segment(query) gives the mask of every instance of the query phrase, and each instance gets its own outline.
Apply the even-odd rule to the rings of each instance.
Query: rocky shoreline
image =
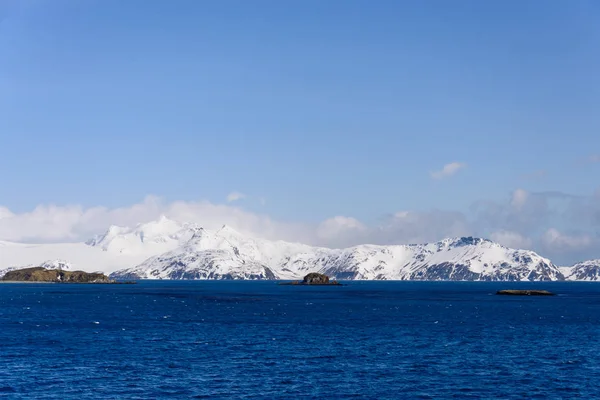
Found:
[[[90,273],[82,271],[68,271],[57,269],[48,269],[41,267],[34,267],[15,270],[7,272],[0,280],[0,282],[7,283],[74,283],[97,284],[128,284],[137,283],[134,281],[118,281],[111,279],[103,273]]]

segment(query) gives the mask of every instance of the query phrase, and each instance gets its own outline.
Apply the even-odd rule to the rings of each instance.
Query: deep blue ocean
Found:
[[[135,285],[0,284],[0,398],[70,399],[249,398],[341,399],[346,398],[467,399],[494,398],[509,399],[600,398],[600,283],[537,283],[348,282],[345,287],[314,287],[280,286],[273,282],[225,281],[143,281]],[[542,288],[560,294],[553,297],[494,296],[496,290],[509,288]]]

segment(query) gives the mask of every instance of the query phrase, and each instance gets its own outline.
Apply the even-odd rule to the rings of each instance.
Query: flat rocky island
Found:
[[[0,280],[6,282],[38,282],[61,283],[79,283],[102,284],[108,284],[125,283],[109,279],[109,277],[101,273],[89,273],[81,271],[68,271],[57,269],[48,269],[41,267],[34,267],[15,270],[7,272]]]
[[[555,295],[554,293],[544,290],[501,290],[496,293],[498,295],[511,295],[532,296],[551,296]]]
[[[310,273],[304,277],[302,281],[297,281],[282,283],[279,285],[322,285],[339,286],[343,285],[335,280],[331,281],[330,282],[330,278],[326,275],[318,273]]]

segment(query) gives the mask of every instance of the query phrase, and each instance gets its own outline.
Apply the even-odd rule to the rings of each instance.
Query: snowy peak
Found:
[[[196,241],[200,240],[207,235],[207,233],[205,229],[201,227],[197,227],[197,228],[191,230],[191,235],[188,241],[189,242]]]
[[[143,224],[139,224],[134,228],[130,228],[115,226],[111,226],[106,233],[90,240],[85,243],[91,246],[98,247],[105,251],[118,254],[148,254],[148,256],[166,251],[176,247],[189,239],[192,235],[189,224],[182,224],[172,220],[163,215],[159,219]]]
[[[262,277],[272,276],[278,279],[297,279],[309,272],[322,272],[335,279],[440,280],[564,280],[562,272],[548,260],[531,251],[510,249],[486,239],[467,237],[445,239],[439,242],[426,244],[385,246],[361,245],[346,249],[326,249],[279,241],[275,242],[247,237],[226,226],[215,232],[198,228],[188,242],[166,253],[153,257],[136,267],[117,272],[115,276],[168,279],[220,279],[225,276],[236,276],[243,280],[245,276]]]
[[[435,243],[391,246],[359,246],[341,251],[337,258],[327,262],[323,272],[341,279],[379,279],[402,280],[562,280],[563,276],[559,269],[548,260],[530,251],[509,249],[486,239],[466,237],[445,239]]]
[[[493,249],[507,249],[507,248],[488,239],[468,236],[469,237],[456,237],[443,239],[435,243],[419,244],[410,245],[418,248],[427,248],[433,251],[448,251],[463,248]]]
[[[219,232],[223,232],[225,233],[229,231],[232,232],[237,232],[234,229],[229,226],[225,224],[224,225],[223,224],[219,230]]]
[[[232,251],[236,244],[244,240],[244,236],[225,224],[216,231],[210,231],[194,223],[180,223],[163,215],[156,220],[138,225],[134,228],[128,228],[116,226],[111,226],[106,233],[86,242],[90,246],[96,247],[111,254],[141,256],[148,258],[174,250],[181,247],[191,251],[195,249],[199,250],[218,249]]]
[[[498,244],[493,242],[490,240],[482,238],[472,237],[463,237],[453,238],[447,239],[441,242],[447,245],[447,247],[454,247],[475,246],[490,246],[490,247],[494,246],[503,247]]]
[[[132,234],[139,237],[142,242],[146,238],[153,238],[172,235],[182,228],[182,224],[169,219],[166,216],[162,215],[157,220],[146,223],[140,224],[133,228],[111,225],[103,235],[99,235],[95,238],[91,239],[87,243],[94,246],[109,242],[118,237]]]
[[[74,270],[72,266],[69,262],[62,260],[50,260],[42,263],[42,264],[36,266],[41,267],[47,269],[63,270],[68,271],[72,271]]]
[[[225,236],[221,235],[221,231],[213,232],[207,230],[203,228],[195,229],[194,232],[190,239],[184,245],[186,249],[206,250],[213,249],[215,250],[220,249],[231,249],[236,246],[229,242]]]
[[[219,236],[224,238],[228,238],[237,241],[247,239],[244,235],[239,232],[228,225],[224,225],[214,233]]]
[[[96,246],[103,247],[104,244],[110,242],[114,238],[120,235],[130,232],[129,228],[117,226],[112,224],[105,233],[94,237],[85,242],[87,244],[91,246]]]
[[[331,249],[281,241],[273,241],[249,236],[226,225],[212,231],[194,223],[180,223],[163,215],[155,221],[139,224],[133,228],[112,226],[102,235],[84,243],[36,245],[0,242],[2,250],[0,269],[41,265],[51,268],[74,269],[89,271],[116,272],[111,275],[115,278],[180,279],[299,279],[310,272],[320,272],[340,280],[441,280],[508,281],[600,280],[600,260],[594,260],[559,269],[551,261],[531,251],[511,249],[487,239],[472,237],[454,237],[431,243],[383,246],[377,245],[360,245],[344,249]]]
[[[134,233],[139,237],[142,242],[146,239],[153,240],[160,238],[161,241],[165,237],[173,235],[182,229],[182,224],[169,219],[162,214],[158,220],[143,224],[140,224],[135,228]]]
[[[581,262],[576,264],[571,267],[568,267],[563,269],[567,280],[584,281],[600,281],[600,259]]]

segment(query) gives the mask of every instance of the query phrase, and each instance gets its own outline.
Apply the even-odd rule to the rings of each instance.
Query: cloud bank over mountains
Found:
[[[225,223],[244,233],[273,240],[284,240],[329,247],[345,247],[360,244],[400,244],[433,242],[443,238],[469,235],[489,238],[508,247],[530,249],[563,263],[572,263],[581,260],[600,257],[600,190],[589,196],[575,196],[559,192],[533,192],[517,189],[504,201],[477,201],[465,212],[442,210],[416,211],[400,211],[383,216],[376,224],[370,225],[349,216],[334,216],[319,223],[309,223],[274,220],[265,214],[254,213],[232,205],[214,204],[206,201],[190,202],[183,201],[167,202],[158,197],[148,196],[141,203],[119,208],[43,205],[25,213],[14,213],[5,207],[0,207],[0,240],[35,243],[83,241],[106,230],[109,225],[132,226],[154,220],[163,214],[177,221],[198,223],[209,229],[217,229]]]

